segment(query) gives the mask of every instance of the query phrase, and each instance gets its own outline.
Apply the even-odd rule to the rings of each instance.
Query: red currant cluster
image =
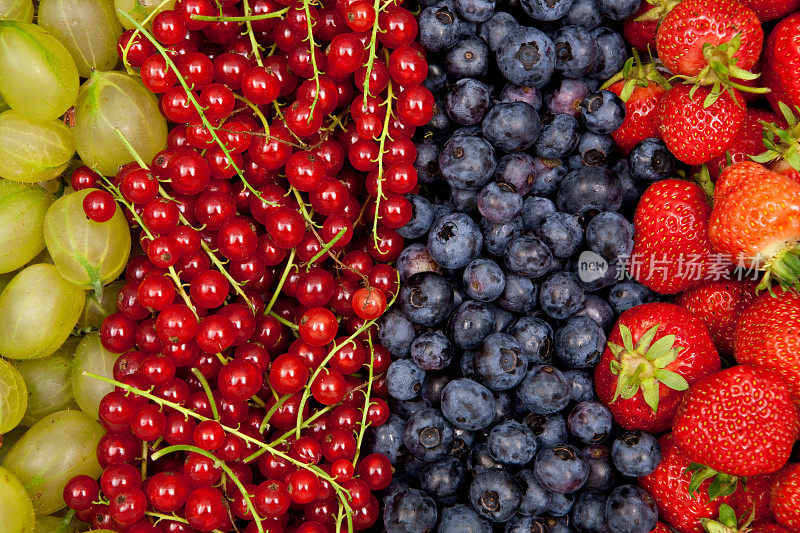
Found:
[[[120,202],[143,250],[130,260],[115,312],[104,321],[99,335],[104,348],[119,355],[112,379],[96,376],[116,386],[100,403],[100,421],[108,431],[96,450],[104,471],[99,481],[76,477],[65,487],[65,502],[94,527],[134,533],[183,533],[214,530],[259,533],[351,531],[370,528],[380,513],[374,492],[389,485],[392,469],[386,456],[359,453],[367,427],[385,424],[389,415],[383,374],[391,363],[389,351],[374,343],[375,322],[398,293],[398,274],[389,264],[403,250],[403,239],[395,231],[411,218],[411,205],[402,194],[417,191],[413,132],[433,116],[433,95],[421,85],[428,71],[423,49],[416,44],[417,24],[413,14],[394,1],[356,1],[178,0],[173,10],[158,12],[120,37],[120,57],[150,91],[160,94],[162,112],[172,124],[167,147],[148,164],[130,148],[136,161],[121,168],[112,180],[81,167],[72,174],[74,189],[103,188],[86,196],[83,209],[92,220],[108,220]]]

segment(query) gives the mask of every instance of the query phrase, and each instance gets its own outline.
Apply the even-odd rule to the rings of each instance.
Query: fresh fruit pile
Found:
[[[646,3],[635,0],[418,0],[168,0],[146,3],[123,0],[1,0],[0,5],[0,527],[4,533],[126,533],[531,532],[800,532],[800,280],[800,11],[800,0],[692,0]]]

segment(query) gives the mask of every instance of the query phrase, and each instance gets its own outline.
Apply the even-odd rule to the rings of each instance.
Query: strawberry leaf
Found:
[[[728,527],[734,528],[738,526],[738,521],[736,515],[734,511],[730,506],[726,504],[721,504],[719,511],[719,521],[724,525]]]
[[[663,369],[677,359],[677,350],[672,350],[666,354],[659,357],[653,360],[652,362],[655,367],[659,369]]]
[[[642,353],[647,353],[654,338],[661,324],[657,324],[651,328],[646,331],[640,338],[637,342],[636,346],[638,351]]]
[[[656,413],[659,405],[659,384],[654,378],[650,378],[642,381],[641,383],[641,387],[645,401],[650,408]]]
[[[708,491],[709,499],[712,501],[719,498],[731,495],[735,492],[738,486],[738,478],[724,473],[718,473],[709,487]]]
[[[635,351],[634,348],[631,331],[625,324],[619,323],[619,330],[623,341],[624,347],[628,352],[632,353]]]
[[[666,335],[654,342],[647,351],[646,354],[647,359],[652,361],[666,354],[673,349],[673,346],[676,340],[676,336],[671,334],[672,335]]]
[[[704,481],[713,477],[717,474],[717,471],[711,468],[693,463],[686,469],[690,472],[695,464],[696,466],[691,476],[688,491],[692,499],[696,499],[696,494]]]
[[[674,372],[661,368],[655,372],[655,378],[661,383],[671,389],[679,391],[684,391],[688,389],[689,385],[686,379],[682,376]]]
[[[623,351],[623,347],[611,342],[608,342],[607,344],[612,353],[616,358],[620,357]]]

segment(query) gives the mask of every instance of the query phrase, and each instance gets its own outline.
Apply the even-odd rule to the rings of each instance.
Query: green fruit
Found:
[[[15,428],[22,420],[27,407],[28,397],[28,392],[24,378],[18,370],[7,361],[0,359],[0,434],[5,433]]]
[[[0,114],[0,177],[17,182],[35,183],[51,180],[59,176],[67,167],[75,152],[75,147],[72,132],[61,122],[54,120],[42,120],[32,119],[14,110],[8,110]]]
[[[35,521],[34,509],[31,500],[19,479],[7,469],[0,467],[0,523],[3,527],[3,533],[33,533]]]
[[[0,294],[0,355],[7,358],[20,360],[44,357],[56,351],[69,336],[78,320],[85,301],[85,291],[64,279],[53,264],[36,264],[28,267],[18,273]]]
[[[95,189],[85,189],[61,197],[49,208],[44,221],[44,239],[54,263],[61,275],[71,282],[86,289],[94,289],[97,295],[102,294],[102,287],[117,278],[122,272],[127,262],[131,246],[130,229],[119,205],[112,218],[105,222],[96,222],[87,218],[82,207],[83,199]]]
[[[62,497],[64,487],[71,478],[77,475],[86,475],[97,478],[102,471],[96,456],[96,448],[100,439],[105,432],[100,424],[79,411],[60,411],[46,417],[30,428],[8,453],[2,465],[17,477],[30,496],[35,511],[39,514],[51,514],[65,507]]]
[[[8,452],[13,446],[24,434],[27,430],[26,427],[20,425],[12,430],[2,435],[2,443],[0,443],[0,465],[3,461]]]
[[[75,102],[78,94],[79,78],[76,66],[69,52],[57,38],[35,24],[0,20],[0,94],[11,108],[34,120],[53,120],[64,114]]]
[[[27,408],[21,423],[29,427],[48,415],[68,408],[75,405],[71,385],[72,362],[79,339],[71,336],[57,351],[47,357],[33,360],[16,362],[14,366],[23,377],[28,388]]]
[[[44,249],[43,225],[46,212],[55,199],[52,194],[37,186],[8,181],[0,179],[0,273],[9,272],[20,268],[29,262]]]
[[[139,80],[121,72],[105,72],[95,71],[81,87],[75,107],[75,122],[74,135],[77,152],[85,164],[106,176],[115,176],[119,167],[135,159],[114,130],[119,130],[145,162],[149,163],[158,152],[166,148],[167,129],[166,120],[160,111],[157,98],[141,84]]]
[[[99,329],[104,319],[108,316],[116,311],[117,296],[125,283],[124,281],[115,281],[104,287],[101,301],[97,299],[97,295],[93,292],[87,293],[86,303],[80,318],[77,323],[76,328],[80,330],[94,330]]]
[[[61,526],[64,519],[56,516],[41,515],[36,517],[36,524],[33,533],[54,533]],[[62,533],[71,533],[75,530],[71,527],[67,527]]]
[[[113,380],[113,369],[118,355],[104,349],[98,333],[93,332],[86,335],[78,344],[73,362],[72,373],[72,385],[74,398],[83,412],[95,419],[99,418],[99,404],[103,397],[114,390],[114,386],[103,381],[84,375],[87,371]]]
[[[118,18],[125,29],[133,29],[136,27],[127,18],[118,12],[121,11],[140,23],[151,13],[157,10],[159,12],[174,9],[175,0],[171,0],[162,5],[159,0],[115,0],[114,2]]]
[[[117,18],[112,0],[40,0],[38,12],[38,24],[58,38],[71,54],[81,77],[88,78],[92,70],[113,70],[118,60],[117,51],[117,41],[123,30]]]
[[[32,21],[34,14],[34,8],[32,0],[0,0],[0,19],[10,20],[20,22],[30,23]]]

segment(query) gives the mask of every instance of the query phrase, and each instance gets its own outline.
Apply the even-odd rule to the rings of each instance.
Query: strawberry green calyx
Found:
[[[764,131],[763,141],[766,151],[757,155],[750,155],[751,159],[759,163],[781,162],[785,161],[795,170],[800,171],[800,125],[797,118],[788,105],[779,101],[779,108],[787,124],[787,128],[780,128],[776,123],[761,121]],[[798,112],[800,112],[800,107],[797,107]]]
[[[632,52],[632,57],[628,58],[625,63],[622,70],[613,76],[602,85],[601,89],[607,89],[616,82],[624,81],[623,88],[620,93],[620,98],[623,102],[627,102],[636,87],[642,87],[646,88],[651,82],[659,85],[668,91],[672,87],[663,73],[669,73],[658,60],[654,59],[649,63],[643,63],[640,58],[637,50],[634,48]]]
[[[707,166],[703,164],[693,178],[705,193],[710,205],[713,205],[715,186],[712,180]]]
[[[772,288],[772,281],[776,281],[783,290],[790,291],[800,292],[800,243],[791,243],[782,250],[777,253],[764,267],[765,273],[761,281],[757,287],[758,291],[766,289],[774,296],[775,295]]]
[[[719,518],[715,520],[708,518],[700,518],[699,521],[707,533],[747,533],[751,530],[750,526],[755,517],[755,506],[751,511],[749,516],[744,516],[740,519],[737,518],[732,507],[726,504],[721,504],[719,511]]]
[[[740,478],[744,482],[744,478],[741,478],[717,471],[707,466],[696,463],[691,463],[686,470],[691,473],[690,483],[688,490],[694,500],[703,482],[708,479],[713,479],[708,488],[708,496],[710,501],[723,497],[731,495],[737,490]]]
[[[648,3],[654,6],[654,7],[635,19],[636,22],[659,21],[663,19],[681,0],[647,0]]]
[[[643,334],[634,345],[630,329],[623,324],[618,324],[623,342],[623,347],[609,341],[608,345],[614,357],[610,364],[611,372],[618,377],[616,390],[612,402],[619,398],[630,399],[641,389],[645,401],[655,414],[657,411],[660,397],[659,390],[661,385],[680,391],[688,389],[688,382],[680,375],[664,368],[677,359],[678,354],[685,348],[675,346],[676,335],[666,335],[654,341],[660,325],[653,326]]]

